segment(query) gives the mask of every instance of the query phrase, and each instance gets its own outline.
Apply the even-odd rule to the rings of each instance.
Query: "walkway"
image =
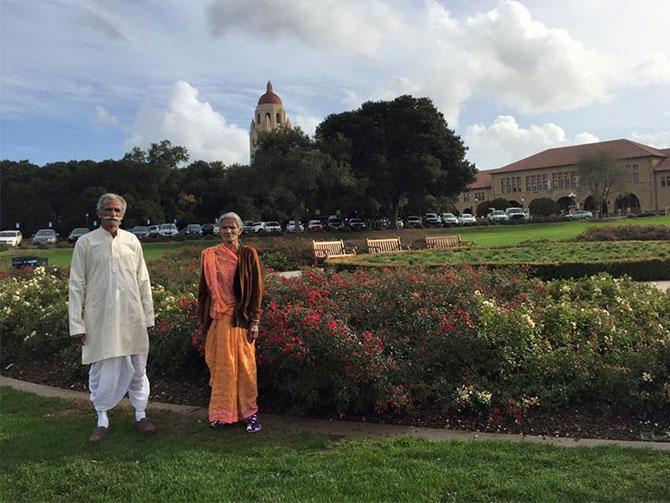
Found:
[[[670,442],[652,442],[592,439],[579,439],[511,434],[480,433],[432,428],[340,421],[325,420],[263,414],[263,422],[270,430],[302,431],[333,436],[391,437],[398,436],[408,436],[435,441],[469,441],[500,440],[541,444],[562,447],[579,447],[614,446],[636,448],[646,448],[663,451],[670,451]],[[0,375],[0,386],[7,386],[14,389],[47,397],[57,397],[69,400],[89,400],[88,393],[57,388],[21,381]],[[150,401],[149,411],[171,411],[203,418],[207,418],[207,409],[202,407],[178,405]],[[121,407],[131,408],[129,400],[123,399]]]

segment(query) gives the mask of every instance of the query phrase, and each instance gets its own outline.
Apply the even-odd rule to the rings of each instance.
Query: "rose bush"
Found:
[[[670,295],[630,280],[601,275],[588,278],[545,282],[529,278],[522,270],[444,269],[370,270],[332,275],[308,269],[300,279],[287,280],[271,274],[266,277],[266,295],[257,352],[262,400],[292,412],[416,416],[461,411],[497,414],[502,410],[519,417],[531,406],[549,409],[585,404],[596,407],[663,409],[670,405]],[[75,364],[79,353],[70,345],[67,330],[67,283],[65,271],[37,269],[32,275],[0,277],[0,338],[3,365],[26,358],[47,360],[53,357]],[[156,314],[149,366],[151,373],[183,376],[189,370],[203,372],[202,343],[194,313],[198,263],[192,252],[150,264]]]

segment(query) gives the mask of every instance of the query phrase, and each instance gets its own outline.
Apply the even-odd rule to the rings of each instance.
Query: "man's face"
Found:
[[[124,216],[123,206],[120,200],[114,199],[107,199],[104,203],[103,208],[97,211],[97,214],[101,222],[101,227],[111,233],[115,234],[119,227]]]

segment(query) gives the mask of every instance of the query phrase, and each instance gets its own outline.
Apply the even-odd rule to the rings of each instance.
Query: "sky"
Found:
[[[392,99],[403,94],[429,97],[468,148],[467,158],[481,170],[497,168],[548,148],[624,138],[660,148],[670,148],[670,0],[74,0],[0,0],[0,158],[45,164],[53,161],[119,159],[134,146],[144,148],[163,139],[187,147],[192,160],[249,163],[249,126],[258,100],[270,79],[293,125],[313,136],[316,126],[328,115],[356,109],[367,100]]]

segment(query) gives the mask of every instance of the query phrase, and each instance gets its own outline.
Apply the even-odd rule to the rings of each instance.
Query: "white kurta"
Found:
[[[149,345],[147,327],[154,326],[154,313],[150,282],[140,242],[132,233],[119,229],[115,238],[108,232],[100,228],[86,234],[77,240],[74,250],[70,272],[68,304],[70,335],[86,333],[85,343],[82,347],[82,363],[86,364],[109,358],[148,353]]]

